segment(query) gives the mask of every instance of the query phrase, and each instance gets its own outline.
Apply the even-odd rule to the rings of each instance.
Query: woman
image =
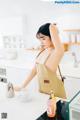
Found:
[[[22,84],[21,86],[14,86],[14,90],[17,91],[18,91],[26,87],[31,80],[32,80],[35,75],[37,75],[40,82],[40,79],[44,79],[44,74],[47,79],[47,75],[49,79],[50,76],[50,79],[53,79],[53,83],[55,85],[57,85],[57,89],[56,87],[57,92],[59,92],[59,94],[55,93],[55,95],[61,97],[65,98],[66,97],[64,88],[63,84],[61,80],[54,81],[53,77],[54,77],[54,73],[56,75],[57,68],[62,57],[64,53],[63,45],[62,44],[58,35],[58,31],[56,25],[48,23],[47,23],[43,25],[39,28],[39,29],[36,35],[36,37],[40,40],[42,48],[43,48],[43,52],[42,50],[38,56],[37,56],[35,65],[32,70],[28,77],[27,78]],[[47,70],[47,73],[45,73],[44,68]],[[46,79],[45,82],[48,82]],[[55,81],[57,83],[55,84],[54,83]],[[39,85],[41,84],[39,81]],[[61,90],[61,94],[60,92]],[[47,91],[47,88],[46,89]]]

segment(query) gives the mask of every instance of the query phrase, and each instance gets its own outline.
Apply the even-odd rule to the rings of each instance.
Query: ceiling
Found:
[[[39,0],[0,0],[0,17],[10,16],[17,15],[21,15],[35,13],[33,14],[44,13],[42,12],[46,13],[47,11],[51,13],[53,10],[53,14],[56,14],[61,12],[62,13],[67,12],[65,11],[70,12],[80,12],[80,6],[78,5],[74,6],[68,5],[69,6],[61,5],[56,5],[52,3],[54,2],[43,2]]]

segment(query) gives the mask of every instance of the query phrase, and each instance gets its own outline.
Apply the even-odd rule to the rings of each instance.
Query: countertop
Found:
[[[47,101],[49,97],[48,95],[37,92],[33,93],[34,92],[29,92],[32,93],[31,99],[30,99],[25,102],[26,101],[21,101],[17,94],[19,93],[17,93],[16,92],[15,97],[11,98],[7,98],[6,95],[5,86],[7,85],[3,83],[0,83],[0,115],[1,117],[1,113],[7,113],[7,119],[10,120],[35,120],[42,114],[46,111],[47,103]]]

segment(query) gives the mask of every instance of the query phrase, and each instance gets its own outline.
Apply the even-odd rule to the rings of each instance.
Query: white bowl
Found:
[[[17,97],[20,102],[27,102],[31,101],[33,97],[30,91],[29,91],[25,89],[21,90],[19,93],[18,91]]]

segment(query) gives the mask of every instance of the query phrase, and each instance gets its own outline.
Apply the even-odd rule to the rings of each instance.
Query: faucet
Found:
[[[72,52],[72,56],[74,57],[74,67],[78,67],[79,61],[77,59],[76,53],[74,52]]]

